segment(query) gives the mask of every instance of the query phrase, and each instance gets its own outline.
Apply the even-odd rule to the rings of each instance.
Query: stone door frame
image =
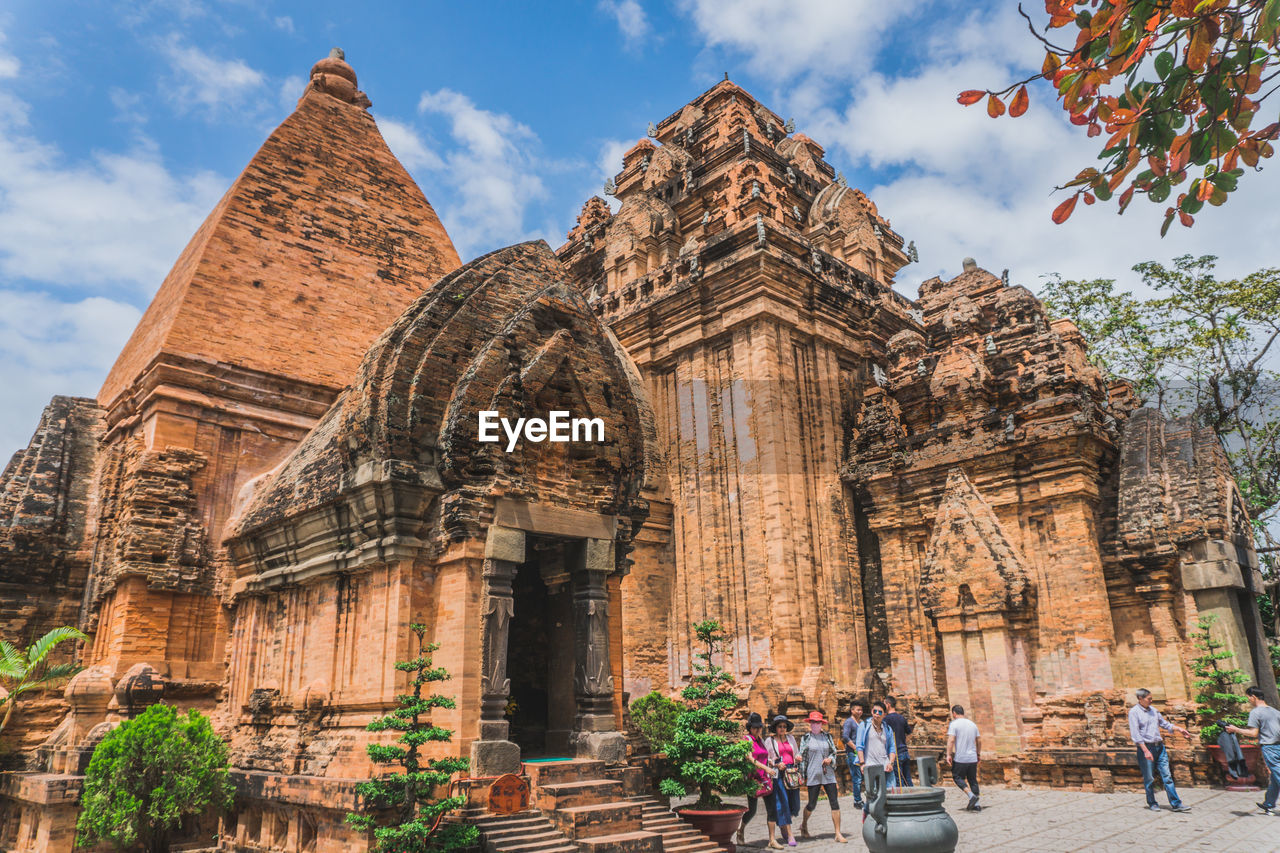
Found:
[[[479,778],[521,772],[521,748],[510,740],[505,711],[510,693],[507,658],[511,620],[514,613],[512,585],[517,567],[526,561],[528,533],[565,541],[574,617],[574,716],[569,744],[577,757],[620,763],[625,759],[625,737],[618,729],[613,709],[614,685],[610,654],[610,633],[607,579],[615,570],[616,517],[501,498],[486,536],[481,591],[481,713],[478,739],[471,744],[471,775]]]

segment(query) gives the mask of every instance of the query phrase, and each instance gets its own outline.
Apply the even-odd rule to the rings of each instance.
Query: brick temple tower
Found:
[[[800,685],[812,700],[835,685],[862,684],[886,656],[867,617],[880,591],[860,586],[854,508],[838,475],[843,438],[874,363],[883,361],[883,341],[912,324],[910,303],[890,289],[895,273],[909,261],[902,240],[868,199],[823,161],[823,149],[727,79],[660,123],[624,156],[623,169],[609,188],[621,204],[615,215],[600,197],[589,200],[560,255],[644,375],[666,453],[674,511],[671,557],[641,552],[630,580],[655,626],[651,640],[637,637],[628,660],[628,687],[634,693],[678,682],[690,673],[690,624],[716,617],[735,635],[732,670],[756,688],[759,708],[776,706],[784,691]]]
[[[337,52],[316,64],[296,110],[271,134],[186,247],[118,358],[99,394],[107,431],[99,455],[99,538],[84,604],[85,623],[95,636],[87,664],[108,664],[117,675],[138,661],[156,666],[163,677],[217,685],[224,672],[226,627],[220,604],[223,529],[246,482],[276,466],[329,406],[376,335],[434,280],[458,266],[458,256],[430,204],[385,144],[352,69]]]

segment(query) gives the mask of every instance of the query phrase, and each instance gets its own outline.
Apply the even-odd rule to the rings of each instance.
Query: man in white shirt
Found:
[[[1137,748],[1137,758],[1144,782],[1147,808],[1154,811],[1160,810],[1155,797],[1155,775],[1159,775],[1173,811],[1178,812],[1189,812],[1190,808],[1183,804],[1178,795],[1170,768],[1168,755],[1163,739],[1162,731],[1177,731],[1190,740],[1191,735],[1187,729],[1168,722],[1159,711],[1152,707],[1152,697],[1149,690],[1142,688],[1136,691],[1137,703],[1130,710],[1128,715],[1131,739]]]
[[[952,768],[953,779],[958,788],[968,794],[969,802],[965,810],[982,811],[979,801],[979,786],[977,778],[977,770],[981,747],[980,733],[975,723],[965,717],[965,709],[957,703],[951,707],[952,718],[947,735],[947,758]]]

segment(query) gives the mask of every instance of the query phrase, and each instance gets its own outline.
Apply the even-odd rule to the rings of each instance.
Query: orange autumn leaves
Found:
[[[969,90],[960,94],[957,100],[961,105],[970,105],[986,97],[988,114],[994,119],[1006,113],[1006,106],[1000,98],[983,90]],[[1024,114],[1029,107],[1029,95],[1024,84],[1019,89],[1007,108],[1010,116],[1015,118]]]
[[[1087,137],[1102,137],[1099,167],[1086,168],[1062,186],[1073,193],[1055,207],[1051,219],[1059,224],[1071,216],[1080,200],[1089,205],[1116,197],[1122,213],[1139,193],[1155,203],[1165,203],[1175,187],[1191,182],[1165,210],[1162,235],[1175,217],[1188,227],[1204,204],[1222,205],[1247,169],[1274,153],[1271,141],[1280,136],[1280,123],[1258,128],[1261,102],[1276,89],[1263,85],[1280,77],[1280,0],[1044,0],[1050,30],[1075,30],[1074,44],[1057,45],[1048,40],[1041,72],[999,90],[965,90],[956,100],[967,107],[985,100],[989,117],[1022,116],[1029,107],[1028,84],[1041,77],[1051,83],[1072,124],[1086,128]]]

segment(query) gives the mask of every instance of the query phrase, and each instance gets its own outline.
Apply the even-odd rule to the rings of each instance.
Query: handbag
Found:
[[[795,764],[783,765],[783,771],[782,776],[784,784],[788,789],[797,790],[803,787],[803,781],[799,767]]]

